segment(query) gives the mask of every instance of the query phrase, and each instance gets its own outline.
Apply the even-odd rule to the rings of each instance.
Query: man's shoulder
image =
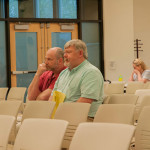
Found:
[[[51,76],[53,73],[53,71],[46,71],[40,76],[42,77]]]
[[[100,73],[101,73],[99,69],[88,61],[87,62],[83,67],[84,69],[83,70],[88,73],[92,72],[97,73],[95,72]]]
[[[61,71],[59,76],[61,76],[63,74],[68,72],[68,68],[66,67],[67,68],[63,68],[65,69]]]

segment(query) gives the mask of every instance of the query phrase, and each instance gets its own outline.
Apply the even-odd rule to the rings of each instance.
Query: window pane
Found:
[[[65,18],[76,19],[77,17],[77,0],[59,0],[59,18]]]
[[[87,44],[88,56],[88,60],[94,65],[99,68],[100,68],[100,50],[99,35],[99,24],[97,23],[82,23],[82,40]]]
[[[0,0],[0,18],[5,18],[5,6],[4,8],[5,4],[4,6],[4,0]]]
[[[64,49],[64,46],[67,41],[71,40],[71,32],[52,32],[52,47],[62,47],[60,48]]]
[[[36,33],[32,32],[17,32],[15,33],[16,43],[16,70],[19,71],[24,71],[29,70],[34,71],[32,70],[37,70],[37,37]]]
[[[6,67],[7,69],[6,64],[6,48],[5,33],[5,22],[0,22],[0,87],[6,87],[7,85],[7,78]]]
[[[17,17],[22,18],[53,18],[53,0],[19,0],[21,1],[15,0],[9,0],[9,16],[13,18],[19,18]]]
[[[14,18],[18,18],[18,1],[16,0],[9,0],[9,17]]]
[[[19,8],[18,6],[19,10],[19,18],[34,18],[33,2],[33,0],[24,0],[26,1],[22,0],[24,1],[18,1],[19,6],[18,4]]]
[[[36,0],[36,4],[35,2],[36,6],[36,18],[53,18],[53,0]]]
[[[17,32],[15,33],[16,47],[16,71],[36,71],[37,69],[37,34],[34,32]],[[28,87],[32,80],[34,76],[34,73],[30,73],[28,74],[20,74],[16,75],[17,83],[17,87]],[[25,96],[25,98],[27,94],[26,92]]]
[[[80,1],[82,2],[81,12],[82,10],[81,15],[82,13],[81,19],[86,20],[98,20],[98,0],[84,0]]]

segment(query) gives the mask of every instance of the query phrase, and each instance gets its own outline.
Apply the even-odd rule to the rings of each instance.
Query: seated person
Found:
[[[144,62],[140,59],[135,59],[133,62],[133,67],[134,69],[130,77],[129,81],[141,81],[145,83],[148,81],[150,81],[150,70],[148,70]]]
[[[58,47],[53,47],[55,48],[50,48],[47,52],[45,58],[45,63],[40,64],[38,67],[38,69],[30,85],[29,84],[28,93],[28,99],[31,100],[48,100],[51,94],[51,92],[53,89],[55,82],[57,79],[61,71],[66,68],[64,65],[64,58],[63,56],[64,54],[62,49]]]
[[[55,84],[53,91],[58,91],[64,93],[66,96],[64,100],[64,102],[74,102],[91,103],[91,109],[90,107],[89,117],[93,118],[100,104],[102,104],[103,100],[103,92],[104,80],[102,75],[99,69],[92,65],[87,59],[88,55],[87,53],[87,49],[86,45],[83,41],[79,40],[70,40],[65,44],[64,49],[64,56],[65,64],[68,68],[62,71],[59,76]],[[53,96],[52,98],[53,92],[49,100],[52,100]]]

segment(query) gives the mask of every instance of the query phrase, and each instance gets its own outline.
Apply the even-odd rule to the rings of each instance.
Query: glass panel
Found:
[[[53,0],[37,0],[36,3],[36,18],[53,18]]]
[[[17,79],[17,87],[28,87],[30,84],[35,74],[36,73],[31,73],[29,74],[20,74],[16,75]],[[27,91],[26,91],[24,99],[24,103],[26,101]]]
[[[16,70],[19,71],[29,70],[34,71],[32,70],[37,70],[37,39],[36,41],[37,37],[37,34],[34,32],[17,32],[15,33],[16,43]]]
[[[58,4],[59,8],[59,18],[67,18],[76,19],[77,17],[77,0],[59,0],[59,6]]]
[[[0,87],[6,87],[7,85],[7,78],[6,67],[7,69],[6,64],[6,48],[5,33],[5,22],[0,22]]]
[[[20,0],[22,1],[14,0],[9,0],[9,16],[12,18],[19,18],[17,17],[22,18],[53,18],[53,0]]]
[[[52,37],[52,47],[62,47],[60,48],[64,49],[64,46],[67,41],[71,40],[71,32],[53,32],[51,33]]]
[[[22,1],[18,1],[19,7],[18,6],[19,10],[19,18],[34,18],[33,2],[33,0],[20,0]]]
[[[19,71],[36,71],[37,69],[37,39],[37,34],[34,32],[17,32],[15,33],[16,45],[16,70]],[[34,73],[30,73],[28,74],[20,74],[16,75],[17,81],[17,87],[28,87],[32,80],[34,76]],[[27,92],[25,95],[25,97],[26,99]],[[25,102],[25,98],[24,100]]]
[[[4,5],[5,7],[4,0],[0,0],[0,18],[5,18],[5,8]]]
[[[20,74],[16,75],[17,77],[17,87],[28,87],[32,80],[35,74],[36,73],[31,73],[29,74]]]
[[[99,68],[100,68],[100,50],[99,35],[99,24],[97,23],[82,23],[82,40],[87,44],[88,56],[88,60],[94,65]]]
[[[86,20],[98,20],[98,0],[82,0],[81,3],[82,1],[81,14],[82,14],[81,19]]]
[[[16,70],[19,71],[28,71],[28,70],[32,71],[36,71],[37,69],[37,38],[37,34],[34,32],[17,32],[15,33],[16,43]],[[24,87],[28,87],[34,76],[34,73],[29,73],[31,74],[20,74],[16,75],[17,79],[17,86]]]
[[[18,1],[16,0],[9,0],[9,17],[12,18],[18,18]]]

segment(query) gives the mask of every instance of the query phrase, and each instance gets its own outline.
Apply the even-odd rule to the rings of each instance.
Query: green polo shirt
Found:
[[[66,69],[61,72],[55,84],[53,91],[59,91],[65,94],[66,96],[64,102],[75,102],[81,97],[92,99],[94,100],[91,105],[91,106],[88,117],[94,117],[95,114],[100,104],[102,104],[103,100],[103,86],[104,82],[103,77],[101,73],[98,68],[97,68],[91,64],[86,60],[83,62],[78,66],[74,68],[70,71],[69,68]]]

